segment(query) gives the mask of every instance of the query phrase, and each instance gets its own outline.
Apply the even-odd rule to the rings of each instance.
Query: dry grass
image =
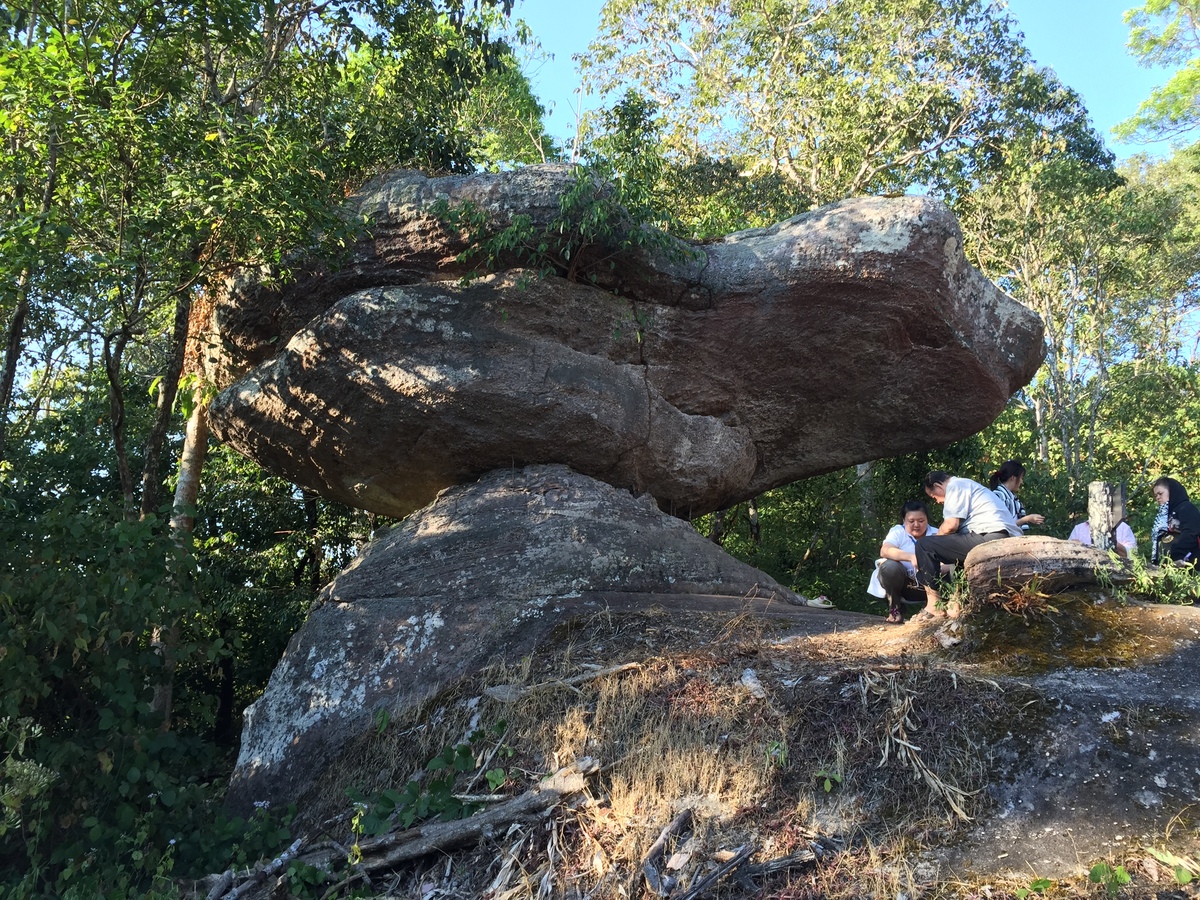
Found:
[[[973,812],[989,761],[980,737],[1005,701],[993,684],[966,681],[938,668],[813,657],[801,642],[776,642],[765,626],[742,618],[699,617],[683,624],[653,612],[617,620],[599,617],[561,635],[557,646],[511,667],[498,666],[449,690],[347,753],[305,805],[309,830],[321,819],[332,836],[345,827],[345,788],[353,785],[368,794],[403,784],[445,746],[461,742],[474,730],[505,723],[502,738],[494,732],[475,746],[479,765],[506,768],[508,795],[528,789],[541,776],[581,756],[596,757],[604,768],[588,794],[542,821],[495,835],[491,845],[406,871],[389,887],[397,897],[588,898],[603,900],[644,896],[643,861],[664,827],[685,808],[694,813],[691,832],[670,838],[665,854],[680,894],[740,848],[754,845],[753,865],[815,849],[818,861],[738,881],[734,872],[707,896],[784,898],[918,895],[929,892],[929,873],[915,863],[915,843],[951,832]],[[588,672],[632,661],[638,667],[586,680]]]

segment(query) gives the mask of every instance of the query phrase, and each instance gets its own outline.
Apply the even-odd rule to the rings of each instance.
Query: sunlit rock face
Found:
[[[372,233],[335,272],[312,271],[278,292],[242,283],[217,308],[218,376],[227,387],[212,406],[214,433],[267,468],[332,499],[385,514],[402,516],[430,502],[440,490],[502,467],[558,462],[615,486],[654,496],[663,509],[685,517],[724,507],[775,486],[860,462],[944,445],[985,428],[1036,370],[1044,355],[1041,321],[966,264],[957,223],[943,204],[921,197],[846,200],[773,226],[670,252],[614,251],[589,285],[508,269],[461,287],[463,242],[429,211],[436,198],[473,202],[499,228],[524,213],[538,226],[551,220],[571,179],[563,167],[538,166],[511,173],[432,179],[407,171],[379,178],[353,200],[352,212],[372,219]],[[593,263],[610,248],[589,249]]]
[[[755,569],[733,559],[688,524],[659,510],[651,497],[639,498],[558,465],[495,472],[478,482],[450,490],[375,541],[323,591],[320,604],[291,642],[261,698],[247,709],[239,759],[228,795],[231,808],[245,813],[264,800],[276,805],[294,802],[348,742],[370,730],[379,709],[398,715],[496,658],[515,660],[543,642],[557,624],[582,616],[658,603],[669,610],[673,595],[695,602],[696,595],[724,597],[735,610],[737,599],[750,596],[803,605],[803,599]]]

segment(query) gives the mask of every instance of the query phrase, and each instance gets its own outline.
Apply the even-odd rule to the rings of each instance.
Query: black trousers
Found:
[[[926,603],[925,589],[911,582],[907,568],[901,562],[894,560],[885,560],[878,565],[879,581],[886,593],[886,597],[892,610],[898,608],[901,601],[909,603]]]
[[[980,544],[1011,536],[1005,531],[984,534],[975,534],[961,531],[956,533],[944,535],[930,535],[917,540],[915,551],[918,572],[917,579],[920,585],[937,589],[944,581],[941,571],[941,564],[960,564],[972,549]]]

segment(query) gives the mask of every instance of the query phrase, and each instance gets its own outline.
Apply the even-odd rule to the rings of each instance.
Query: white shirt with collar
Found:
[[[945,484],[945,492],[943,500],[943,518],[961,520],[960,530],[979,535],[1005,532],[1011,536],[1022,536],[1022,531],[1013,516],[994,493],[984,486],[970,479],[952,476]]]
[[[915,552],[915,538],[907,532],[902,524],[895,524],[884,538],[883,543],[896,547],[904,552],[911,553]],[[879,577],[879,565],[887,560],[882,557],[876,561],[867,590],[874,597],[883,598],[887,595],[881,584]],[[915,567],[909,561],[900,561],[909,572],[910,577],[915,577],[916,573]],[[931,524],[927,524],[926,535],[932,535],[937,533],[937,528]]]

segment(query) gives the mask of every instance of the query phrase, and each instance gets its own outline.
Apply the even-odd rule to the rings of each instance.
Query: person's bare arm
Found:
[[[908,562],[915,566],[917,563],[915,554],[907,552],[891,544],[885,542],[881,546],[879,555],[884,558],[901,562]]]
[[[962,518],[946,518],[938,530],[937,534],[941,535],[957,533],[962,523]]]

